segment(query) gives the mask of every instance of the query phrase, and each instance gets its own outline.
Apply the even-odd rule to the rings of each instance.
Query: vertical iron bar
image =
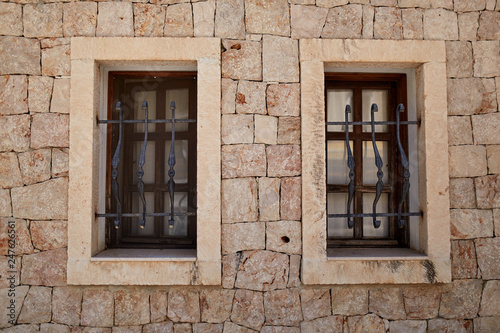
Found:
[[[169,154],[168,164],[170,167],[168,174],[169,178],[168,185],[171,208],[171,214],[169,220],[169,228],[173,228],[174,224],[174,193],[175,187],[174,174],[175,176],[174,165],[176,164],[175,153],[175,103],[176,102],[172,101],[170,107],[172,111],[172,127],[171,146]]]
[[[145,115],[144,126],[144,141],[140,153],[138,160],[138,167],[137,174],[138,178],[137,185],[139,193],[140,198],[143,206],[142,219],[139,220],[140,228],[144,228],[146,221],[146,202],[144,192],[144,183],[142,179],[144,175],[143,167],[145,163],[145,155],[147,146],[148,134],[148,104],[145,100],[142,105],[142,109]]]
[[[114,194],[115,199],[117,203],[117,219],[114,220],[114,225],[117,230],[121,225],[122,213],[122,209],[119,194],[119,186],[117,178],[118,176],[118,171],[117,169],[119,165],[120,161],[120,153],[122,141],[123,121],[123,111],[121,102],[117,102],[116,108],[119,112],[119,136],[117,146],[114,154],[112,160],[112,191]]]
[[[398,227],[402,229],[405,225],[405,221],[401,217],[402,206],[407,195],[409,190],[410,184],[409,180],[410,176],[409,167],[409,163],[400,140],[400,113],[405,111],[404,104],[398,104],[396,112],[396,133],[398,149],[399,149],[401,157],[401,162],[404,168],[403,178],[405,179],[403,184],[402,193],[398,206]]]
[[[354,167],[355,169],[355,164],[350,145],[349,136],[348,114],[351,113],[351,109],[350,105],[346,105],[345,112],[345,124],[346,142],[348,157],[347,163],[349,170],[349,177],[350,181],[348,185],[348,193],[347,212],[347,216],[348,228],[351,229],[354,227],[354,220],[351,218],[350,213],[351,204],[354,196],[355,190],[355,184],[354,180],[355,176]]]
[[[374,103],[371,107],[371,125],[372,143],[374,151],[375,157],[375,164],[378,170],[377,175],[378,180],[376,184],[376,195],[373,204],[373,222],[374,228],[380,228],[381,221],[376,219],[376,206],[378,202],[382,192],[383,186],[383,170],[382,172],[383,163],[378,150],[375,139],[375,134],[374,113],[378,111],[378,106]]]

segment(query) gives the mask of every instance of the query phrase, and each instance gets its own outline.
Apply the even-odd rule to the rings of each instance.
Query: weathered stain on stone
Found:
[[[428,282],[431,283],[435,283],[436,274],[435,267],[433,262],[428,260],[426,260],[422,262],[422,264],[425,269],[425,276]]]

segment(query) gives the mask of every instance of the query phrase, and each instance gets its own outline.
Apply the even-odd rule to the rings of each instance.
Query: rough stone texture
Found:
[[[310,321],[304,321],[300,323],[301,332],[342,332],[343,324],[343,320],[341,316],[330,316],[326,317],[320,318]]]
[[[134,28],[135,36],[156,37],[162,37],[164,28],[165,18],[165,8],[161,6],[150,4],[139,3],[135,3],[133,8],[134,14]]]
[[[142,333],[174,333],[173,327],[173,323],[171,322],[166,322],[164,323],[156,323],[148,324],[143,326]]]
[[[264,293],[264,306],[266,319],[266,323],[273,325],[298,326],[303,318],[301,308],[300,296],[298,290],[294,289],[285,289],[283,290],[275,290]]]
[[[7,321],[11,320],[9,307],[11,303],[11,299],[14,299],[16,306],[17,310],[13,315],[12,319],[17,320],[20,313],[19,309],[21,309],[23,305],[24,300],[30,286],[17,286],[16,289],[15,296],[12,298],[3,296],[8,294],[9,288],[0,289],[0,293],[3,297],[0,297],[0,328],[11,326],[13,326]],[[16,326],[13,329],[17,328],[17,332],[22,333],[27,332],[22,330],[25,326]],[[7,329],[1,331],[4,332],[9,330]],[[35,332],[34,328],[31,332]]]
[[[271,251],[282,252],[290,254],[300,254],[302,246],[301,237],[301,223],[293,221],[281,221],[277,222],[268,222],[266,230],[266,249]]]
[[[478,40],[496,40],[500,39],[500,12],[486,11],[481,14],[479,23],[478,36]]]
[[[232,308],[233,298],[235,294],[235,290],[223,290],[217,289],[215,290],[205,290],[201,291],[200,296],[201,319],[203,322],[214,323],[221,323],[225,321],[230,317]]]
[[[267,109],[269,114],[275,116],[300,116],[300,84],[273,84],[268,86],[267,93]]]
[[[355,287],[357,288],[349,287],[339,286],[332,289],[332,308],[333,314],[337,314],[349,316],[350,315],[363,315],[368,313],[368,289],[361,287]]]
[[[23,259],[23,265],[21,275],[21,284],[53,286],[61,286],[66,284],[66,274],[67,252],[68,251],[64,248],[36,253],[24,256]]]
[[[259,220],[264,221],[273,221],[279,219],[280,201],[280,180],[276,178],[267,178],[263,177],[258,179],[259,193]]]
[[[91,37],[95,36],[97,20],[97,2],[71,2],[63,4],[63,30],[64,36],[72,37],[75,36],[86,36]]]
[[[486,237],[493,237],[493,221],[492,212],[489,210],[463,209],[454,209],[450,211],[451,233],[451,239],[466,239]]]
[[[69,148],[64,148],[60,149],[55,147],[52,151],[52,177],[57,177],[68,176],[69,170]]]
[[[261,144],[243,144],[241,145],[226,145],[222,147],[222,177],[225,178],[245,177],[254,176],[266,176],[266,158],[265,145]]]
[[[480,41],[476,42],[473,42],[474,70],[474,77],[492,77],[500,75],[500,68],[499,64],[498,55],[500,51],[500,47],[497,41]]]
[[[423,18],[422,10],[418,9],[401,9],[402,22],[403,36],[404,39],[415,40],[423,39],[423,21],[422,16]]]
[[[215,29],[215,36],[218,37],[236,39],[245,39],[245,23],[244,18],[245,12],[244,1],[238,0],[221,0],[216,2]]]
[[[65,286],[63,287],[54,287],[52,295],[52,321],[58,323],[70,325],[80,325],[80,320],[83,291],[79,287]]]
[[[65,38],[60,41],[67,44],[62,44],[44,48],[42,43],[42,71],[43,75],[50,76],[63,76],[70,75],[70,45],[68,44],[69,40]]]
[[[41,149],[39,150],[34,150],[19,154],[18,156],[21,174],[22,176],[23,182],[25,185],[29,185],[47,180],[51,177],[51,172],[50,168],[51,164],[51,149]]]
[[[228,114],[222,116],[221,139],[223,144],[232,144],[253,143],[254,133],[253,135],[254,127],[254,121],[252,115],[238,115]]]
[[[458,12],[479,11],[484,10],[486,5],[486,1],[484,0],[454,0],[454,10]]]
[[[18,162],[17,154],[13,153],[0,153],[0,188],[9,188],[22,185],[22,180]]]
[[[36,114],[32,116],[31,137],[31,147],[35,149],[51,146],[54,147],[69,147],[69,116],[64,114],[42,113],[44,114]]]
[[[0,35],[10,35],[19,36],[23,34],[22,13],[22,6],[18,4],[10,3],[0,3],[0,16],[2,17],[2,21],[0,23]]]
[[[238,82],[230,79],[224,79],[223,77],[221,84],[221,114],[231,114],[235,113],[236,101],[236,93]],[[227,130],[223,124],[222,126],[222,131]],[[222,119],[224,120],[224,116]]]
[[[470,117],[463,117],[449,116],[448,119],[448,142],[450,146],[457,145],[473,145],[472,133],[472,129],[471,124]]]
[[[24,37],[63,37],[63,31],[62,22],[63,18],[62,3],[54,3],[52,4],[25,5],[23,9],[23,17]]]
[[[39,40],[20,37],[6,36],[0,36],[0,53],[3,59],[0,63],[0,74],[19,74],[40,75],[41,71],[40,62],[40,45]]]
[[[474,319],[474,332],[481,333],[498,332],[500,329],[500,318],[498,317],[486,317],[484,318],[478,318]]]
[[[149,299],[149,294],[144,291],[132,291],[118,290],[114,296],[114,317],[115,325],[122,326],[142,325],[150,322]]]
[[[112,329],[112,333],[142,333],[142,327],[140,326],[114,326]]]
[[[491,175],[493,176],[488,176],[477,178],[475,180],[476,193],[477,203],[478,208],[500,208],[500,175]]]
[[[459,32],[459,36],[460,40],[465,41],[475,41],[477,38],[477,33],[479,25],[479,12],[468,12],[466,13],[459,13],[458,18]]]
[[[500,174],[500,145],[490,145],[486,147],[487,149],[487,155],[488,173],[491,174]]]
[[[281,182],[281,219],[286,220],[300,220],[301,216],[301,177],[292,177],[290,178],[283,178]]]
[[[408,319],[428,319],[437,317],[439,308],[441,293],[439,288],[428,286],[410,286],[404,288],[403,292],[406,315]]]
[[[200,323],[195,323],[197,324],[193,324],[193,333],[222,333],[223,331],[223,324],[218,324]]]
[[[265,321],[263,297],[263,293],[242,289],[238,289],[235,294],[231,317],[231,321],[237,324],[252,328],[252,329],[259,330]],[[228,332],[233,332],[233,330],[228,330]]]
[[[454,41],[450,41],[446,43],[447,67],[447,77],[472,77],[473,71],[472,44],[468,42]]]
[[[50,108],[50,112],[57,113],[70,113],[70,79],[58,79],[54,81],[54,85],[51,103]]]
[[[6,256],[10,254],[8,249],[14,250],[16,256],[24,254],[30,254],[34,252],[33,246],[31,240],[27,222],[24,220],[15,219],[11,218],[0,218],[0,255]],[[11,247],[12,242],[9,243],[9,232],[12,228],[9,227],[9,220],[14,222],[15,237],[15,241],[14,248]],[[20,263],[16,264],[20,267]]]
[[[214,36],[214,31],[215,25],[214,21],[215,9],[215,0],[211,0],[209,1],[193,3],[194,31],[194,37],[210,37]]]
[[[283,36],[290,36],[290,29],[289,8],[287,0],[268,0],[264,2],[256,0],[245,0],[245,25],[248,33],[261,34],[267,34]]]
[[[465,146],[449,146],[449,167],[450,177],[473,177],[482,176],[487,174],[486,149],[484,146],[463,145]]]
[[[130,37],[134,36],[133,13],[132,2],[99,2],[98,6],[97,25],[96,36],[101,37],[115,37],[119,36]]]
[[[240,81],[238,84],[236,100],[236,113],[249,113],[266,114],[266,84],[261,82]]]
[[[439,312],[439,316],[443,318],[468,319],[476,317],[479,309],[482,287],[482,280],[456,280],[452,282],[451,289],[443,294],[441,298],[441,304]]]
[[[480,115],[472,115],[472,121],[474,140],[475,144],[500,144],[500,135],[498,130],[500,127],[500,113],[497,112],[495,113]]]
[[[234,79],[257,80],[262,80],[262,64],[261,60],[262,54],[261,42],[224,40],[223,45],[225,50],[222,54],[222,76],[225,77]]]
[[[278,123],[278,144],[300,144],[300,117],[295,117],[292,118],[288,117],[280,117]]]
[[[104,288],[88,288],[83,291],[83,297],[81,315],[81,325],[86,326],[90,326],[109,327],[113,326],[114,301],[112,292]]]
[[[273,82],[299,82],[299,76],[298,45],[298,41],[289,38],[265,35],[263,38],[263,55],[262,59],[263,63],[263,80]]]
[[[44,323],[40,325],[40,332],[43,333],[70,333],[70,329],[68,326],[60,324],[54,324]]]
[[[194,32],[193,27],[192,12],[191,3],[184,3],[182,4],[178,4],[172,5],[167,7],[166,12],[164,34],[165,36],[180,37],[186,37],[193,36]]]
[[[240,326],[238,325],[228,321],[227,320],[224,324],[223,328],[223,332],[240,333],[253,333],[256,331],[242,326]]]
[[[348,3],[348,0],[317,0],[317,6],[322,7],[332,8],[333,7],[340,6],[344,5]]]
[[[458,40],[458,23],[457,14],[451,11],[443,9],[429,9],[424,12],[423,19],[424,39],[437,40]]]
[[[30,144],[30,119],[29,115],[16,115],[14,116],[0,116],[0,136],[3,140],[0,140],[0,151],[24,151],[28,149]]]
[[[157,291],[150,295],[150,319],[152,323],[156,323],[166,321],[167,317],[167,293],[162,291]]]
[[[222,287],[226,289],[233,289],[236,277],[237,271],[241,262],[242,256],[242,252],[222,256]]]
[[[390,332],[401,332],[422,333],[426,333],[427,331],[427,322],[425,321],[409,320],[403,320],[401,321],[394,321],[390,322]]]
[[[395,39],[397,40],[402,39],[403,35],[402,28],[402,16],[400,8],[390,7],[376,7],[375,10],[374,33],[374,37],[377,39]]]
[[[31,113],[38,112],[48,112],[49,110],[53,87],[54,80],[52,77],[40,76],[29,76],[28,96],[28,100],[29,110]]]
[[[175,322],[200,322],[200,308],[199,295],[197,291],[193,290],[182,290],[173,290],[168,293],[168,318]]]
[[[11,216],[12,212],[12,205],[11,201],[10,192],[8,189],[0,189],[0,216],[3,217]]]
[[[402,292],[400,288],[394,287],[396,288],[375,288],[369,290],[369,310],[374,313],[382,317],[382,318],[394,320],[401,319],[405,319],[406,316],[405,312],[403,299]]]
[[[485,280],[496,279],[500,279],[500,258],[498,254],[500,250],[500,238],[495,238],[479,239],[475,240],[476,250],[477,257],[479,270],[478,274]]]
[[[174,333],[192,333],[192,331],[191,324],[187,323],[183,323],[185,324],[174,324],[173,329],[174,329]]]
[[[28,94],[27,77],[24,75],[6,75],[4,76],[0,76],[0,115],[19,114],[28,113],[28,101],[27,92]],[[5,55],[0,49],[0,54]]]
[[[294,176],[299,175],[301,171],[301,167],[300,146],[296,145],[273,145],[267,147],[266,152],[267,158],[268,176],[273,177],[279,177]]]
[[[369,314],[364,316],[357,316],[347,317],[346,321],[344,324],[344,332],[349,333],[367,332],[380,333],[386,333],[384,322],[381,318],[374,314]]]
[[[483,317],[492,316],[500,316],[500,281],[496,280],[491,281],[487,281],[484,287],[480,306],[479,315]]]
[[[477,264],[474,243],[472,240],[460,240],[456,241],[452,241],[451,244],[452,274],[453,279],[472,279],[477,277]]]
[[[288,280],[289,260],[288,256],[285,254],[268,251],[249,251],[243,253],[243,257],[240,264],[238,271],[235,284],[235,288],[244,288],[259,291],[264,291],[285,288]]]
[[[331,8],[328,14],[325,25],[321,34],[321,38],[361,38],[362,29],[363,9],[361,5],[357,4],[352,4],[344,6]]]
[[[300,328],[296,327],[280,326],[264,326],[261,330],[260,332],[263,333],[299,333],[301,332]]]
[[[228,254],[240,251],[249,250],[265,249],[265,223],[259,222],[257,223],[247,223],[223,224],[222,229],[222,254]]]
[[[397,6],[398,4],[398,0],[371,0],[371,4],[375,6]]]
[[[448,80],[448,115],[470,115],[480,113],[485,113],[496,112],[497,104],[495,93],[495,85],[492,79],[467,78],[463,79],[452,79]]]
[[[296,39],[303,38],[319,38],[321,34],[322,29],[325,23],[328,12],[328,8],[322,8],[310,6],[305,6],[291,5],[291,37]]]
[[[495,231],[495,235],[496,237],[500,236],[500,209],[494,209],[493,212],[494,217]]]
[[[260,115],[255,115],[255,143],[273,144],[277,144],[277,130],[278,118],[270,116]]]
[[[375,15],[374,7],[369,5],[365,5],[362,9],[362,36],[363,38],[372,39],[373,37],[374,13]]]
[[[331,308],[330,299],[330,290],[326,289],[303,289],[300,294],[303,317],[304,320],[309,321],[318,318],[323,317],[330,316],[332,312]]]
[[[18,323],[32,323],[30,324],[49,322],[51,319],[51,313],[52,309],[51,302],[51,297],[52,289],[47,287],[32,286],[29,290],[18,318]]]
[[[287,286],[287,288],[292,288],[299,287],[301,283],[300,280],[300,274],[301,256],[299,255],[290,255],[290,269],[288,281]]]
[[[251,178],[244,178],[240,179],[226,179],[222,180],[222,222],[225,223],[241,222],[256,221],[258,216],[257,205],[257,183],[255,179]]]

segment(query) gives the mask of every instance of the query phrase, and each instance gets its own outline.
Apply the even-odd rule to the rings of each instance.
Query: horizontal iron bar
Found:
[[[148,119],[148,123],[172,123],[172,119]],[[197,119],[175,119],[175,123],[195,123]],[[121,122],[118,120],[99,120],[99,124],[117,124]],[[140,124],[146,122],[143,120],[123,120],[122,123],[136,123]]]
[[[362,214],[350,214],[350,217],[373,217],[373,213],[364,213]],[[376,216],[385,217],[399,216],[398,215],[398,213],[377,213]],[[422,212],[410,212],[408,213],[401,213],[401,216],[422,216]],[[330,218],[338,218],[347,217],[347,214],[328,214],[327,217]]]
[[[146,213],[146,216],[155,217],[160,217],[169,216],[172,214],[170,213]],[[196,216],[196,212],[177,212],[173,214],[175,215],[173,216]],[[123,217],[142,217],[143,213],[124,213],[120,215]],[[98,218],[99,217],[116,217],[119,215],[115,213],[106,213],[104,214],[96,214]]]
[[[375,121],[374,124],[377,125],[395,125],[398,123],[395,121]],[[371,125],[371,121],[366,121],[364,122],[348,122],[348,125]],[[400,121],[400,124],[405,125],[417,125],[421,122],[417,121]],[[328,122],[325,124],[330,125],[345,125],[345,122],[337,121],[335,122]]]

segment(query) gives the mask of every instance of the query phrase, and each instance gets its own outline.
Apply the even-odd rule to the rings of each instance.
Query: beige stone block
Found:
[[[371,4],[375,6],[397,6],[398,2],[398,0],[371,0]]]
[[[214,18],[215,14],[215,0],[210,0],[209,1],[193,3],[194,32],[194,37],[210,37],[214,36],[215,22]]]
[[[50,107],[50,103],[52,95],[54,80],[52,77],[40,76],[29,76],[28,95],[28,104],[30,113],[39,112],[48,112]]]
[[[315,1],[313,0],[292,0],[288,3],[292,4],[297,5],[315,5]]]
[[[235,283],[235,288],[244,288],[259,291],[266,291],[285,288],[288,280],[289,262],[289,258],[286,254],[267,251],[245,251],[243,255],[238,271]]]
[[[472,121],[474,140],[475,144],[500,144],[500,113],[497,112],[488,114],[480,115],[472,115]]]
[[[427,331],[427,323],[426,321],[416,320],[400,320],[398,321],[391,321],[389,326],[391,332],[407,332],[422,333],[426,333]]]
[[[400,319],[405,319],[406,315],[404,305],[402,290],[399,288],[375,288],[369,290],[369,311],[374,313],[380,316],[385,319],[395,320]]]
[[[30,119],[29,115],[18,115],[16,116],[0,116],[0,136],[3,140],[0,140],[0,151],[24,151],[29,148],[30,140]]]
[[[443,8],[453,10],[453,0],[430,0],[431,2],[431,8]]]
[[[88,288],[83,291],[83,298],[81,312],[81,326],[109,327],[113,326],[114,300],[112,291],[102,288]]]
[[[200,315],[199,296],[198,291],[192,290],[173,290],[168,293],[168,318],[175,322],[200,322]]]
[[[471,77],[473,73],[472,47],[471,43],[465,42],[454,41],[450,41],[446,43],[447,59],[447,77]]]
[[[22,180],[17,155],[14,153],[0,153],[0,188],[10,188],[18,186],[22,186]]]
[[[401,11],[403,30],[403,38],[411,40],[419,39],[423,39],[423,14],[422,10],[418,9],[413,9],[410,8],[406,9],[402,9]]]
[[[242,144],[240,145],[226,145],[222,146],[222,177],[225,178],[245,177],[256,176],[266,176],[266,158],[265,145],[261,144]]]
[[[485,237],[493,237],[493,221],[492,212],[489,210],[461,209],[454,209],[450,211],[451,233],[452,239],[469,239]]]
[[[341,316],[330,316],[326,317],[320,318],[310,321],[304,321],[300,323],[301,331],[304,332],[326,332],[330,330],[333,332],[342,332],[343,326],[343,320]]]
[[[262,177],[258,179],[259,193],[259,221],[269,221],[278,220],[280,215],[280,180],[277,178],[270,178]]]
[[[222,287],[226,289],[233,289],[237,272],[242,258],[242,253],[232,253],[234,254],[226,255],[222,256]]]
[[[203,322],[214,323],[222,323],[229,319],[232,310],[233,300],[236,291],[232,290],[217,289],[215,290],[205,290],[201,291],[200,296],[201,319]]]
[[[269,114],[275,116],[300,116],[300,84],[270,84],[267,90],[267,109]]]
[[[500,12],[489,11],[481,12],[479,23],[478,36],[478,40],[496,40],[500,39]]]
[[[330,8],[340,6],[345,5],[350,1],[346,0],[317,0],[316,3],[317,6],[322,7]]]
[[[379,333],[386,332],[384,322],[381,318],[374,314],[369,314],[364,316],[358,316],[348,317],[344,325],[344,329],[348,332],[381,332]]]
[[[26,255],[23,258],[23,264],[21,274],[21,284],[52,286],[61,286],[66,285],[66,274],[67,252],[68,251],[64,248],[52,250]]]
[[[430,0],[398,0],[398,6],[402,8],[411,8],[415,7],[426,8],[430,8],[431,2]]]
[[[174,324],[173,329],[174,329],[174,333],[192,333],[192,329],[191,324],[187,323],[182,323],[184,324]]]
[[[42,45],[42,71],[43,75],[50,76],[66,76],[70,75],[70,50],[69,39],[65,38],[61,40],[61,44],[50,47],[43,48],[43,42]]]
[[[300,333],[301,331],[301,329],[297,327],[279,326],[264,326],[261,330],[260,332],[263,333]]]
[[[311,6],[307,6],[291,5],[291,37],[296,39],[305,38],[319,38],[321,34],[321,31],[325,23],[328,12],[328,8],[320,8]]]
[[[193,325],[193,333],[222,333],[224,324],[218,324],[200,323],[196,323],[194,324]]]
[[[28,90],[27,77],[24,75],[6,75],[4,76],[0,76],[0,115],[20,114],[27,113],[28,109]]]
[[[77,36],[87,36],[91,37],[95,36],[97,20],[97,2],[69,2],[63,4],[63,28],[64,36],[70,37]]]
[[[289,38],[265,35],[263,38],[263,80],[271,82],[298,82],[299,80],[298,45],[298,41]]]
[[[80,323],[81,308],[82,304],[83,290],[77,287],[72,287],[64,286],[62,287],[54,287],[52,295],[52,321],[57,323],[69,325],[79,325]]]
[[[300,117],[280,117],[278,123],[278,144],[300,144]]]
[[[10,194],[10,190],[8,189],[0,189],[0,216],[3,217],[7,217],[11,216],[12,212],[12,206]]]
[[[63,31],[62,21],[63,17],[63,7],[62,3],[54,3],[52,4],[46,4],[28,5],[24,6],[23,16],[24,36],[27,37],[63,37]]]
[[[228,254],[246,250],[254,250],[265,249],[265,243],[266,227],[264,222],[258,222],[254,223],[246,223],[224,224],[222,227],[222,254]]]
[[[477,113],[487,113],[496,112],[497,104],[495,93],[495,85],[493,79],[469,78],[465,78],[461,79],[448,79],[448,115],[469,115]]]
[[[69,172],[69,168],[68,164],[69,162],[68,158],[69,150],[68,148],[52,148],[52,177],[56,178],[57,177],[68,176]]]
[[[487,155],[488,173],[491,174],[500,174],[500,145],[488,145],[487,147],[486,145],[487,151]]]
[[[216,2],[215,27],[215,36],[218,37],[234,39],[245,39],[245,21],[244,17],[245,13],[244,1],[240,0],[221,0]]]
[[[474,77],[492,77],[500,75],[499,55],[500,51],[500,47],[497,41],[480,41],[476,42],[473,42],[474,68]]]
[[[301,223],[296,221],[280,221],[278,222],[267,222],[266,235],[266,249],[273,251],[291,254],[300,254],[302,246],[301,237]]]
[[[231,321],[238,324],[254,329],[259,330],[265,321],[264,310],[263,297],[262,293],[241,289],[237,289],[234,298],[233,309],[231,315]],[[239,332],[232,329],[227,332]]]
[[[458,16],[459,35],[459,39],[463,41],[473,41],[477,40],[477,33],[479,26],[479,12],[467,12],[465,13],[459,13]]]
[[[486,317],[491,316],[495,316],[500,317],[500,281],[496,280],[486,281],[483,291],[479,313],[479,316]]]
[[[443,9],[428,9],[424,11],[423,20],[424,39],[433,40],[458,40],[458,23],[457,14],[451,11]]]
[[[241,80],[238,84],[236,99],[236,113],[249,113],[266,114],[266,84],[262,82],[257,82],[245,81]]]
[[[40,44],[38,40],[29,38],[8,36],[0,36],[0,53],[3,59],[0,63],[0,74],[19,74],[40,75],[41,71],[40,60]]]
[[[32,243],[35,248],[42,251],[50,250],[65,247],[67,247],[67,221],[32,221],[30,227]]]
[[[254,142],[254,115],[238,114],[223,114],[221,120],[222,124],[221,133],[221,140],[223,144],[240,144],[247,143],[249,144]]]
[[[22,256],[15,257],[16,263],[15,267],[12,267],[9,261],[10,258],[7,256],[0,256],[0,269],[4,272],[8,272],[8,274],[5,274],[3,279],[0,282],[0,290],[4,288],[11,288],[19,286],[22,261]],[[0,327],[3,327],[1,320],[0,322]]]
[[[475,241],[479,272],[478,270],[478,276],[485,280],[498,279],[500,278],[500,258],[498,254],[500,250],[500,238],[497,237],[493,238],[476,239]]]
[[[70,109],[69,104],[70,106],[70,79],[56,79],[54,82],[54,86],[53,90],[51,103],[50,108],[50,112],[57,113],[69,113]]]
[[[167,297],[167,292],[161,291],[156,291],[150,295],[150,319],[152,323],[163,322],[167,320],[167,306],[168,302]]]
[[[451,289],[443,294],[441,298],[441,303],[439,313],[439,317],[451,319],[475,318],[479,309],[482,287],[482,280],[456,280],[452,282]]]
[[[301,285],[300,276],[301,256],[299,255],[290,255],[290,268],[289,277],[288,279],[287,288],[291,288],[298,287]]]
[[[230,114],[235,113],[236,103],[236,93],[238,82],[230,79],[224,79],[223,77],[221,84],[221,114]]]
[[[398,40],[403,38],[402,25],[402,18],[401,9],[394,7],[375,7],[374,34],[375,39],[393,39]]]
[[[333,314],[346,315],[346,316],[359,315],[363,315],[368,313],[368,289],[363,287],[343,287],[337,286],[332,289],[332,306]]]
[[[267,147],[266,151],[267,159],[267,172],[269,177],[280,177],[295,176],[300,175],[301,169],[300,146],[296,145],[273,145]]]
[[[165,21],[164,36],[181,37],[186,37],[193,36],[193,30],[192,9],[190,3],[184,3],[182,4],[178,4],[172,5],[167,7],[166,12]]]
[[[374,35],[374,21],[375,9],[373,6],[369,5],[364,5],[362,11],[362,36],[363,38],[372,39]]]
[[[500,209],[493,209],[494,220],[495,230],[495,235],[497,238],[500,234]]]
[[[65,325],[59,324],[44,323],[40,325],[40,332],[43,333],[70,333],[70,327],[69,327]]]
[[[493,10],[495,9],[496,1],[498,0],[486,0],[486,10]]]
[[[162,323],[155,323],[144,325],[142,328],[142,333],[148,333],[165,332],[169,332],[167,333],[173,332],[173,323],[171,322],[166,322]]]
[[[329,10],[325,25],[321,34],[321,38],[333,38],[337,39],[344,38],[361,38],[362,30],[363,9],[362,5],[356,4],[345,5],[347,6],[335,7]]]
[[[258,216],[257,205],[257,183],[255,179],[251,178],[243,178],[239,179],[226,179],[222,180],[222,222],[224,223],[245,222],[256,221]]]
[[[18,155],[20,169],[24,185],[29,185],[40,182],[50,179],[51,175],[50,165],[51,165],[51,149],[41,149],[39,150],[34,150],[22,153]]]
[[[281,184],[281,219],[286,220],[300,220],[301,216],[301,177],[288,177],[282,179]]]
[[[476,178],[474,179],[475,183],[477,203],[478,208],[496,208],[500,207],[500,175],[492,175]]]
[[[11,298],[7,297],[0,297],[0,327],[4,328],[5,327],[14,326],[7,321],[11,320],[10,315],[10,309],[9,309]],[[29,289],[29,286],[20,286],[16,288],[16,292],[13,298],[15,300],[17,309],[21,309],[26,295]],[[9,288],[0,289],[1,295],[7,295]],[[16,321],[21,311],[15,311],[13,319]],[[18,332],[21,333],[23,329],[28,327],[25,325],[19,325],[20,329]],[[34,324],[30,331],[32,332],[36,332],[38,328]]]
[[[456,240],[451,242],[451,250],[452,272],[452,279],[473,279],[477,277],[477,263],[474,244],[473,240]]]
[[[450,181],[450,208],[475,208],[475,197],[474,180],[471,178],[451,178]]]
[[[31,147],[35,149],[45,147],[69,147],[69,115],[50,113],[44,113],[42,114],[36,114],[32,116],[31,139]]]
[[[99,2],[98,6],[97,25],[96,36],[101,37],[134,36],[133,15],[132,3],[126,2]]]
[[[135,36],[152,37],[162,37],[163,35],[165,20],[165,7],[154,4],[135,3],[133,6],[134,18],[134,30]]]
[[[30,233],[28,229],[28,223],[24,220],[15,219],[11,218],[0,218],[0,245],[1,243],[0,251],[0,255],[6,256],[13,253],[8,250],[14,250],[16,256],[24,254],[30,254],[34,252],[33,246],[31,240]],[[9,235],[12,234],[12,228],[15,232],[15,241],[14,248],[11,247],[12,243],[10,239]],[[20,263],[17,265],[21,266]]]
[[[29,291],[24,301],[23,306],[19,315],[17,322],[20,323],[38,323],[49,322],[51,319],[51,297],[52,289],[47,287],[32,286]]]
[[[499,317],[484,317],[482,318],[476,318],[473,320],[474,324],[474,332],[483,333],[494,332],[498,332],[500,329],[500,321]]]
[[[295,289],[286,289],[282,290],[274,290],[264,293],[264,304],[266,320],[266,323],[273,325],[295,326],[299,325],[303,318],[301,309],[299,292]]]
[[[19,36],[23,35],[22,7],[20,4],[2,2],[0,5],[0,15],[2,19],[0,23],[0,35],[8,35]]]
[[[484,0],[454,0],[454,10],[457,12],[479,11],[480,11],[484,10],[486,5],[486,1]]]
[[[285,0],[269,0],[264,4],[261,2],[254,0],[245,0],[245,24],[247,33],[262,34],[266,34],[282,36],[290,36],[290,23],[288,2]]]
[[[464,146],[453,146],[449,147],[449,169],[450,177],[474,177],[487,175],[486,148],[482,146],[462,145]]]
[[[326,289],[303,289],[300,294],[303,317],[303,319],[307,321],[322,317],[330,316],[332,312],[330,294],[330,290]]]
[[[449,145],[469,145],[473,144],[472,133],[472,129],[471,124],[470,117],[467,116],[463,117],[457,117],[450,116],[448,119],[448,139]]]
[[[270,116],[260,115],[255,115],[255,143],[276,144],[277,142],[277,130],[278,118]]]
[[[262,80],[262,47],[260,42],[229,40],[224,40],[222,43],[225,50],[222,54],[222,76],[233,79],[256,80]]]
[[[439,288],[426,286],[425,287],[419,286],[411,286],[403,288],[403,291],[406,314],[408,319],[428,319],[437,317],[440,303],[441,293]]]
[[[114,324],[118,326],[129,326],[146,324],[150,322],[149,299],[149,294],[145,291],[138,291],[118,290],[114,296]]]

